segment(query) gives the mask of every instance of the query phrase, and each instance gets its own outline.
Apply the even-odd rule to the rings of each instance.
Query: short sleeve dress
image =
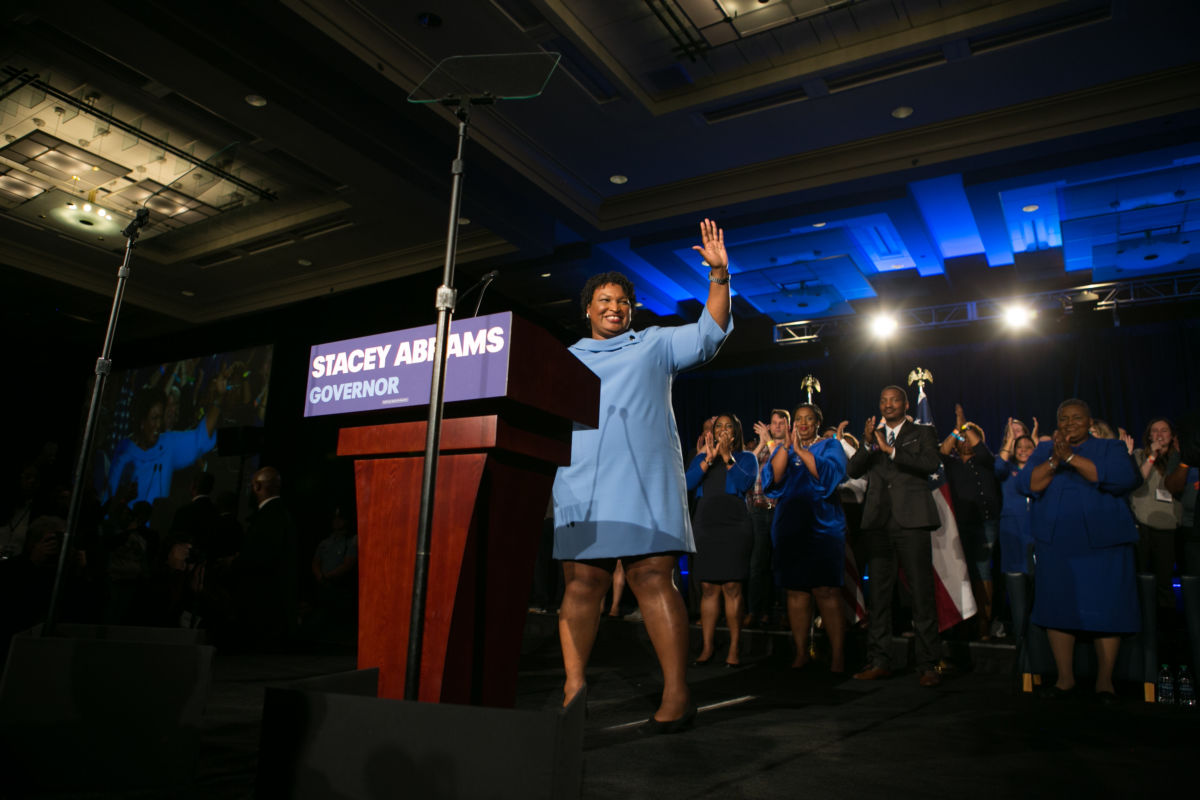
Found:
[[[837,490],[839,485],[846,480],[847,458],[840,442],[833,438],[817,440],[809,449],[815,460],[818,474],[815,478],[788,445],[788,466],[781,482],[774,483],[770,458],[763,466],[762,481],[769,495],[776,496],[777,502],[772,529],[773,563],[777,584],[786,589],[806,591],[817,586],[840,586],[844,583],[846,523]]]
[[[671,401],[671,388],[675,374],[711,360],[733,327],[732,317],[723,331],[705,309],[697,323],[667,328],[653,327],[603,340],[583,338],[568,349],[601,379],[599,427],[594,429],[576,425],[572,435],[571,464],[557,471],[553,489],[555,537],[553,558],[561,560],[603,559],[663,552],[695,552],[689,516],[682,453]]]

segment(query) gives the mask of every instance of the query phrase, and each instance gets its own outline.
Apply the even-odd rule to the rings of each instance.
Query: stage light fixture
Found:
[[[628,182],[628,177],[624,175],[620,174],[615,174],[609,177],[609,181],[616,185],[622,185]]]
[[[893,315],[885,313],[879,313],[874,316],[870,323],[871,333],[878,338],[884,338],[892,334],[898,329],[899,325],[898,321]]]
[[[1027,306],[1019,304],[1013,304],[1006,307],[1003,312],[1003,318],[1006,325],[1011,328],[1016,329],[1027,327],[1032,321],[1034,314],[1032,310]]]
[[[899,106],[891,111],[891,116],[897,119],[905,119],[909,117],[914,113],[914,108],[907,106]]]

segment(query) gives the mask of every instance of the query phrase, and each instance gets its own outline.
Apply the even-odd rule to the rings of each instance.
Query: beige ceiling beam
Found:
[[[1043,11],[1063,4],[1058,0],[1012,0],[947,16],[938,20],[856,44],[813,55],[776,58],[770,67],[754,66],[723,77],[698,81],[694,87],[659,96],[649,94],[577,13],[578,5],[570,0],[540,0],[540,6],[553,16],[562,30],[583,47],[634,97],[651,113],[657,116],[689,109],[806,76],[817,77],[862,62],[877,60],[882,56],[960,37],[1019,16]]]
[[[598,209],[598,228],[611,229],[674,216],[709,211],[713,208],[777,196],[964,158],[1200,109],[1200,65],[1190,65],[980,114],[772,160],[631,193],[606,200]]]

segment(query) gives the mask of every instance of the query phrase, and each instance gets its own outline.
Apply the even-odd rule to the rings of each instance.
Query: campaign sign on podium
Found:
[[[435,325],[419,327],[317,345],[311,348],[304,413],[306,417],[428,405],[433,366]],[[495,314],[452,321],[447,346],[447,361],[444,402],[504,397],[508,388],[509,362],[513,317],[510,311]]]
[[[509,312],[454,321],[449,333],[445,376],[447,413],[441,429],[428,574],[428,604],[424,607],[419,700],[510,708],[515,701],[516,673],[534,563],[555,470],[569,463],[573,428],[599,423],[599,379],[550,333]],[[319,345],[311,348],[305,415],[348,414],[338,437],[337,454],[355,459],[359,567],[359,669],[379,668],[378,696],[397,699],[404,696],[427,422],[410,418],[427,405],[432,371],[432,325]],[[407,413],[367,414],[389,408]]]

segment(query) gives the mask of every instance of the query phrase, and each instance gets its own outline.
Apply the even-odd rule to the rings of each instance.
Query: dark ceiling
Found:
[[[906,325],[953,319],[955,304],[984,319],[1000,299],[1023,296],[1039,307],[1062,306],[1084,285],[1130,304],[1195,297],[1200,265],[1200,4],[1189,0],[860,0],[854,3],[801,0],[288,0],[276,3],[74,2],[7,3],[0,49],[0,259],[6,316],[52,298],[57,312],[103,324],[124,242],[119,230],[140,204],[152,209],[126,296],[125,336],[149,335],[372,286],[441,267],[455,132],[451,108],[408,104],[407,95],[444,57],[556,51],[563,59],[540,97],[474,109],[458,253],[460,288],[491,268],[501,270],[484,310],[514,306],[565,334],[577,317],[577,289],[591,272],[617,268],[633,277],[649,320],[692,317],[707,273],[690,250],[699,218],[713,215],[725,228],[734,264],[735,311],[758,346],[856,323],[875,308],[907,309]]]

